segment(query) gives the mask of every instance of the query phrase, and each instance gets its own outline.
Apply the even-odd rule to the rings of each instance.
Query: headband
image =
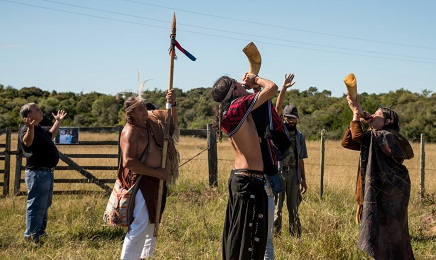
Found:
[[[233,82],[232,85],[229,89],[225,97],[221,103],[224,102],[229,99],[233,92],[235,88],[235,86]]]
[[[130,105],[130,106],[125,109],[126,112],[130,112],[131,111],[143,103],[143,99],[141,98],[136,98],[136,102]]]

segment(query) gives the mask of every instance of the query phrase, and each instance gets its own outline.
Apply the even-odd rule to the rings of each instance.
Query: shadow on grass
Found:
[[[105,196],[110,194],[110,192],[98,190],[62,190],[56,191],[56,190],[52,192],[55,195],[103,195]],[[16,193],[15,196],[27,196],[27,191],[20,191]]]
[[[86,240],[90,241],[107,240],[118,240],[123,239],[127,230],[125,228],[108,226],[102,226],[101,228],[97,229],[96,228],[88,229],[73,230],[70,234],[71,238],[77,240],[82,241]]]

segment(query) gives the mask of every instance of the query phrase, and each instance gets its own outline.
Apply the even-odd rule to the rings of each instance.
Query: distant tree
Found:
[[[120,104],[116,101],[115,97],[111,96],[102,95],[96,100],[92,104],[92,115],[95,120],[91,125],[94,126],[115,126],[118,122],[118,112],[120,108]]]
[[[50,94],[50,92],[41,90],[40,88],[34,87],[23,87],[18,91],[19,95],[19,97],[26,99],[31,99],[29,98],[34,97],[34,99],[41,98],[47,98]]]
[[[51,113],[62,108],[69,114],[62,125],[87,126],[107,126],[124,125],[124,111],[121,105],[130,94],[112,96],[95,92],[87,93],[59,92],[55,91],[47,92],[35,87],[15,89],[11,86],[0,85],[0,128],[9,127],[16,130],[22,122],[19,113],[21,106],[30,102],[37,102],[43,111],[44,117],[42,125],[51,125],[53,118]],[[349,123],[352,117],[345,96],[337,97],[331,97],[331,91],[326,90],[320,91],[315,87],[311,87],[302,91],[292,88],[287,91],[286,99],[284,105],[293,104],[298,107],[300,118],[298,127],[309,140],[318,140],[322,129],[326,129],[327,139],[340,139]],[[423,90],[421,94],[411,92],[405,89],[400,89],[388,93],[376,94],[360,93],[359,97],[363,108],[370,113],[374,113],[380,106],[387,106],[396,110],[400,116],[401,132],[407,138],[417,141],[422,133],[425,134],[427,141],[436,142],[436,94],[429,90]],[[176,88],[180,128],[197,129],[203,129],[212,121],[214,108],[218,105],[212,98],[210,92],[212,88],[199,88],[191,89],[185,92]],[[151,103],[159,109],[165,109],[165,90],[145,90],[143,94],[146,103]],[[277,97],[273,97],[274,106]]]

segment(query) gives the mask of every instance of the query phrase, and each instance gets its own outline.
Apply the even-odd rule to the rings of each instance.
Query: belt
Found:
[[[239,175],[241,175],[252,178],[258,178],[262,179],[264,178],[264,174],[260,173],[246,172],[243,171],[239,172],[234,172],[234,174]]]
[[[28,170],[37,171],[47,171],[54,172],[55,168],[56,167],[51,168],[45,167],[34,167],[36,168],[32,168]]]

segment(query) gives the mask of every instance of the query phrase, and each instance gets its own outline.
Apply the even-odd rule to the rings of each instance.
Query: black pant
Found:
[[[264,259],[267,238],[268,210],[268,201],[264,186],[265,182],[264,179],[254,178],[237,174],[238,170],[233,170],[228,181],[229,191],[229,198],[226,213],[223,236],[223,245],[222,252],[224,260],[237,259]]]

